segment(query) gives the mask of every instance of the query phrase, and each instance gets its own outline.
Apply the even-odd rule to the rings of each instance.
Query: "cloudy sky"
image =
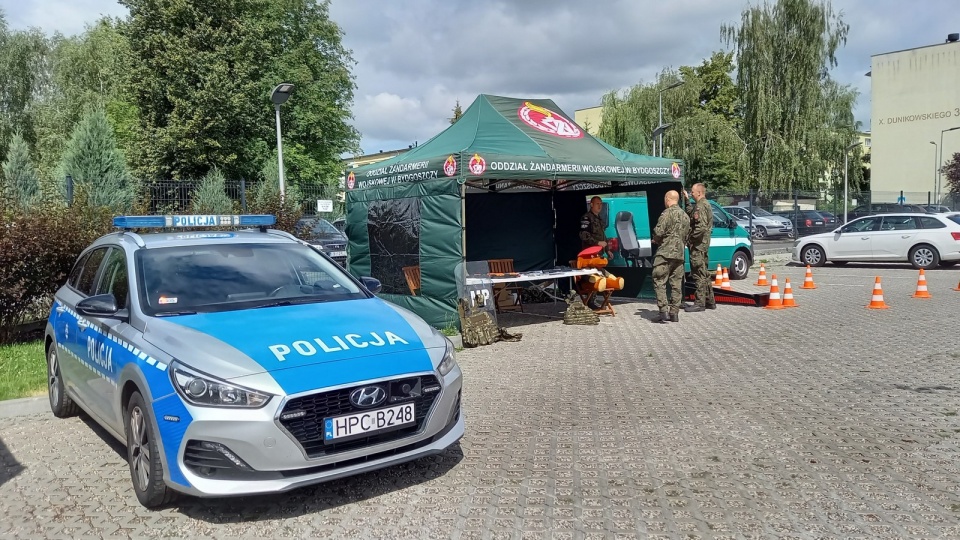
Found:
[[[353,112],[364,153],[403,148],[415,142],[421,143],[445,127],[457,99],[465,109],[479,93],[520,97],[551,98],[572,117],[575,110],[598,105],[603,93],[651,80],[663,68],[698,64],[713,51],[724,48],[719,31],[721,24],[738,22],[746,0],[489,0],[484,2],[457,0],[332,0],[331,17],[343,28],[345,45],[353,52],[357,87]],[[847,45],[840,53],[834,78],[861,91],[855,117],[869,130],[870,112],[870,79],[864,75],[870,68],[870,55],[944,42],[948,33],[960,31],[955,0],[833,0],[834,10],[841,11],[851,28]],[[37,27],[48,33],[76,34],[102,15],[124,16],[127,11],[114,0],[0,0],[10,28]]]

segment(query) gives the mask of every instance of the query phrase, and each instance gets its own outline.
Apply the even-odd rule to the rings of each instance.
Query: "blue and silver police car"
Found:
[[[85,412],[125,445],[133,484],[139,502],[150,508],[168,503],[178,492],[199,496],[223,496],[282,491],[396,464],[443,451],[464,435],[464,419],[460,412],[461,374],[451,342],[414,314],[375,297],[380,282],[371,278],[355,279],[328,257],[286,232],[269,229],[274,216],[122,216],[113,221],[121,231],[101,237],[83,251],[62,288],[56,294],[45,333],[50,405],[57,418]],[[134,232],[152,227],[164,228],[150,234]],[[219,230],[195,229],[215,225]]]

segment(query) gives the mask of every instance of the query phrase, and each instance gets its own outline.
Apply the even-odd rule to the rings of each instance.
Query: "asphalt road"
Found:
[[[468,428],[465,439],[442,455],[372,473],[277,495],[215,500],[186,498],[154,512],[137,505],[122,448],[84,417],[60,420],[37,410],[0,419],[0,538],[152,537],[497,538],[865,538],[960,538],[960,349],[955,320],[960,308],[960,269],[938,269],[925,273],[932,300],[913,299],[918,274],[907,265],[851,265],[814,269],[815,290],[800,289],[805,271],[774,256],[766,264],[768,273],[791,279],[798,308],[779,311],[732,305],[698,314],[682,313],[679,324],[655,325],[656,304],[640,299],[616,303],[616,317],[604,317],[597,326],[565,326],[560,319],[564,303],[527,305],[526,313],[505,315],[498,321],[523,339],[462,351],[458,357],[465,374],[463,405]],[[876,276],[880,276],[887,310],[868,310]],[[757,293],[755,268],[747,280],[733,282],[734,289]]]

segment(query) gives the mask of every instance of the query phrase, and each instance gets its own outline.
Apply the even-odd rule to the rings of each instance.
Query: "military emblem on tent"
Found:
[[[350,172],[347,177],[347,185],[348,189],[353,189],[356,181],[354,172]]]
[[[518,111],[518,115],[521,120],[528,125],[542,132],[552,135],[565,138],[583,138],[583,133],[577,125],[559,114],[543,107],[538,106],[526,100]]]
[[[486,168],[486,163],[484,159],[478,154],[474,154],[469,163],[469,168],[470,172],[474,175],[482,175]]]
[[[679,179],[681,175],[681,172],[680,167],[678,163],[674,162],[671,167],[671,173],[674,179]]]
[[[452,176],[456,174],[457,170],[457,162],[454,156],[450,155],[445,161],[443,165],[443,169],[444,173],[448,176]]]

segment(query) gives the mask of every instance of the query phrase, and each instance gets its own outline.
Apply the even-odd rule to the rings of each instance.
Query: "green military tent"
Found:
[[[354,275],[376,277],[383,285],[382,297],[417,313],[436,327],[457,323],[455,267],[461,262],[513,258],[516,271],[548,269],[567,264],[581,248],[578,231],[588,195],[645,191],[650,199],[651,228],[663,207],[663,193],[682,188],[683,169],[681,161],[634,154],[613,147],[589,135],[548,99],[525,99],[480,95],[455,123],[425,143],[391,159],[345,171],[349,269]],[[411,294],[402,268],[420,266],[421,285],[415,296]]]

